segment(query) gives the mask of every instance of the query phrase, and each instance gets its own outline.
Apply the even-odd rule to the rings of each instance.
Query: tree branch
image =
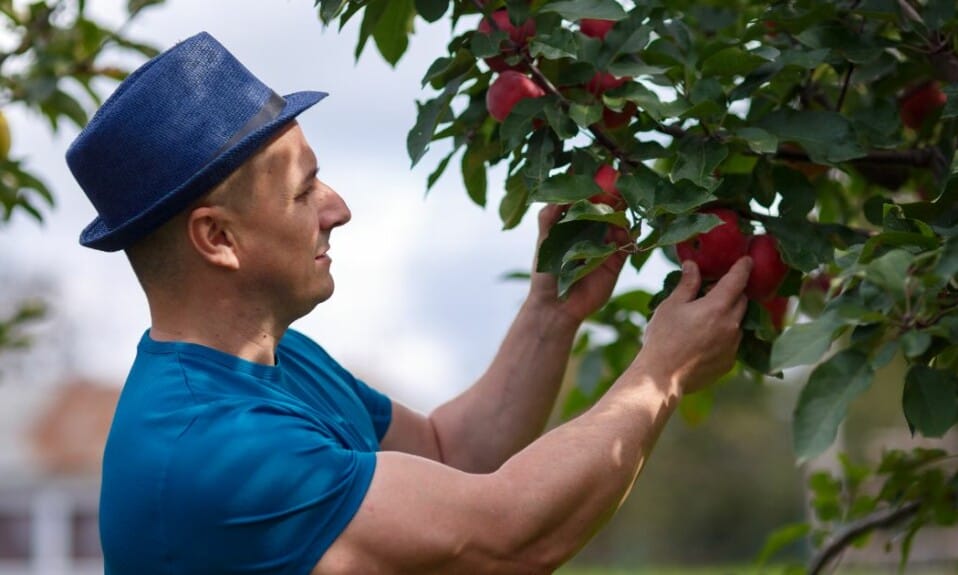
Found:
[[[858,537],[875,529],[887,529],[915,515],[921,506],[922,501],[913,501],[899,507],[882,510],[849,525],[825,544],[813,558],[809,564],[808,575],[818,575],[839,554]]]
[[[872,150],[864,157],[851,160],[852,164],[859,163],[894,164],[915,167],[926,167],[933,164],[936,158],[937,150],[929,147],[909,150]],[[809,155],[803,151],[790,148],[778,148],[774,157],[786,160],[811,162]]]

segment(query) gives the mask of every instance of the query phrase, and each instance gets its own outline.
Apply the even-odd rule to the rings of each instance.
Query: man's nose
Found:
[[[323,201],[320,206],[321,214],[321,224],[324,229],[331,229],[346,224],[351,218],[351,213],[347,205],[341,196],[332,188],[325,184],[321,184],[323,188]]]

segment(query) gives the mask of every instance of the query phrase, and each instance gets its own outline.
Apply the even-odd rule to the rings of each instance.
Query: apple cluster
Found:
[[[537,98],[545,95],[544,89],[526,74],[527,67],[520,58],[516,64],[510,64],[508,60],[516,60],[515,56],[527,55],[529,40],[536,35],[535,22],[530,19],[518,25],[511,23],[507,9],[503,8],[483,17],[477,29],[477,34],[490,35],[496,30],[506,32],[510,44],[502,50],[501,54],[484,60],[490,69],[498,74],[491,84],[486,95],[486,105],[491,116],[499,122],[503,122],[517,103],[528,98]],[[631,77],[617,77],[607,72],[599,71],[583,86],[587,92],[599,99],[607,91],[631,81]],[[637,109],[631,101],[620,111],[603,108],[603,126],[614,130],[625,125],[635,116]],[[580,33],[602,41],[615,24],[614,20],[582,19],[579,23]]]
[[[776,329],[781,330],[788,304],[788,298],[777,294],[789,270],[788,265],[782,260],[776,238],[770,234],[751,235],[750,231],[744,231],[739,215],[736,211],[723,207],[704,208],[701,213],[713,214],[723,220],[720,224],[708,231],[694,236],[676,245],[676,251],[680,261],[691,260],[697,264],[703,280],[707,282],[717,281],[726,274],[735,262],[747,254],[754,262],[745,290],[746,296],[764,307],[768,312]]]

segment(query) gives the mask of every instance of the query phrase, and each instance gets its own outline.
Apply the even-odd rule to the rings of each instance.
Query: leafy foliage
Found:
[[[407,2],[320,0],[320,17],[341,24],[363,11],[357,56],[371,35],[387,61],[396,63],[411,33],[413,18],[452,20],[456,34],[422,80],[439,94],[423,103],[407,147],[414,165],[435,141],[452,148],[427,181],[431,187],[456,154],[462,154],[462,175],[469,197],[483,207],[490,199],[486,168],[503,163],[507,173],[499,208],[504,230],[517,226],[533,201],[571,204],[567,215],[543,245],[540,260],[565,289],[611,253],[601,232],[605,225],[628,227],[634,240],[632,266],[640,271],[656,249],[675,261],[674,246],[715,226],[715,219],[698,212],[715,204],[736,210],[750,231],[774,234],[783,261],[792,269],[777,294],[798,301],[780,334],[765,307],[750,303],[740,355],[740,370],[775,377],[803,364],[813,366],[799,396],[793,422],[795,452],[800,461],[816,457],[832,444],[850,406],[890,361],[904,361],[908,368],[900,407],[911,433],[938,438],[958,424],[958,58],[958,13],[952,0],[811,0],[706,2],[686,0],[636,2],[540,0]],[[577,343],[579,385],[565,405],[568,415],[587,407],[608,388],[638,350],[642,328],[677,277],[670,275],[660,294],[624,293],[596,315]],[[547,95],[520,101],[500,124],[485,109],[488,88],[504,65],[528,75]],[[836,483],[818,476],[813,485],[821,521],[846,521],[902,501],[872,496],[839,502]],[[878,470],[922,497],[942,501],[955,478],[909,474],[911,458],[890,455]],[[621,211],[589,208],[597,187],[591,177],[604,163],[619,169],[617,188],[626,205]],[[490,34],[475,33],[479,20],[506,9],[510,26],[534,22],[535,36],[521,43],[496,25]],[[795,526],[777,536],[766,554],[806,532]],[[608,19],[608,34],[585,33],[584,19]],[[709,409],[707,400],[689,400],[685,412],[693,420]],[[937,507],[928,517],[953,519]]]

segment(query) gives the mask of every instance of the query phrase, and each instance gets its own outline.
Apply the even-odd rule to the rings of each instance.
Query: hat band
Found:
[[[212,157],[217,157],[233,147],[250,134],[259,128],[271,122],[278,117],[286,105],[286,100],[276,93],[271,91],[270,96],[259,111],[222,146],[216,152]]]

